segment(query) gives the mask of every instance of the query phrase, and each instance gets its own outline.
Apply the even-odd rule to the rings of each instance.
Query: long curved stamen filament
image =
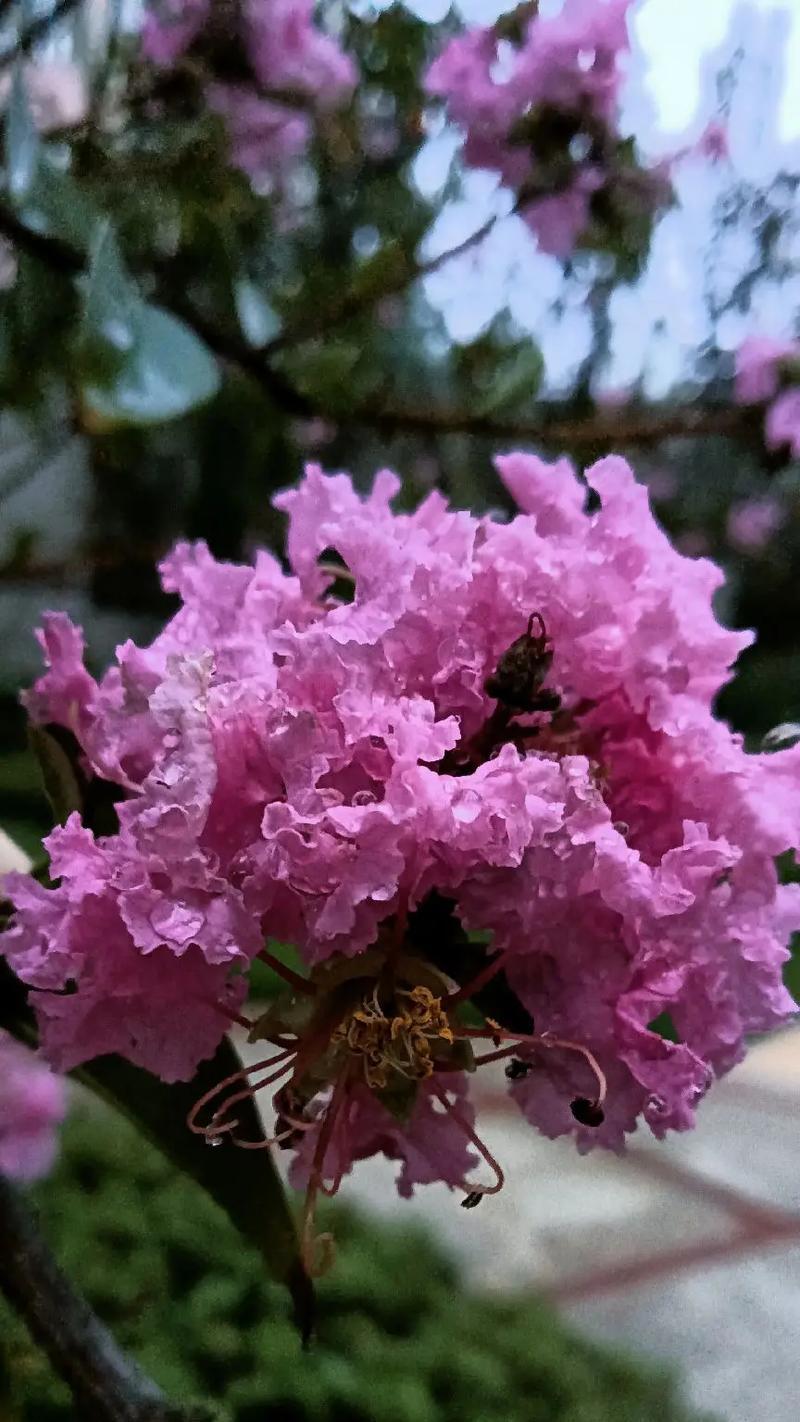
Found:
[[[329,562],[319,562],[317,565],[318,570],[335,578],[347,581],[355,585],[356,581],[356,576],[348,567]]]
[[[582,1044],[548,1035],[516,1034],[493,1025],[485,1029],[454,1027],[454,1033],[458,1036],[478,1040],[504,1041],[519,1044],[526,1044],[537,1048],[552,1049],[560,1049],[577,1053],[584,1058],[596,1078],[598,1089],[596,1100],[597,1106],[602,1106],[607,1097],[607,1081],[604,1073],[592,1051]],[[499,1059],[503,1052],[486,1054],[481,1060],[485,1061]]]
[[[456,1106],[448,1100],[445,1090],[437,1088],[435,1094],[446,1110],[497,1177],[492,1185],[471,1185],[465,1182],[463,1186],[467,1198],[475,1202],[485,1194],[496,1194],[502,1189],[505,1181],[504,1173],[501,1167],[482,1140],[478,1136],[469,1122]]]
[[[278,1099],[285,1088],[285,1084],[274,1093],[272,1100],[272,1104],[276,1117],[290,1125],[294,1131],[306,1131],[314,1128],[317,1123],[316,1120],[309,1120],[289,1112]]]
[[[542,1046],[574,1051],[583,1056],[595,1076],[598,1087],[596,1102],[598,1106],[602,1106],[606,1099],[607,1093],[607,1079],[594,1054],[582,1044],[563,1039],[545,1037],[540,1040]]]
[[[242,1069],[219,1082],[202,1096],[195,1103],[187,1117],[187,1126],[195,1134],[207,1136],[209,1128],[197,1126],[197,1118],[201,1111],[222,1092],[242,1081],[248,1081],[249,1077],[255,1072],[261,1071],[274,1065],[279,1061],[288,1059],[294,1052],[290,1049],[286,1049],[278,1054],[264,1059],[260,1062]]]
[[[336,1081],[331,1098],[324,1115],[314,1153],[304,1206],[302,1228],[302,1253],[306,1269],[310,1277],[320,1277],[330,1266],[333,1260],[334,1241],[330,1232],[314,1236],[314,1223],[317,1199],[320,1189],[324,1190],[323,1179],[324,1162],[341,1105],[345,1097],[348,1073],[346,1068]]]
[[[247,1099],[254,1100],[260,1090],[280,1080],[291,1068],[291,1063],[288,1059],[280,1065],[276,1071],[270,1073],[264,1078],[249,1082],[244,1089],[225,1099],[215,1112],[204,1133],[207,1140],[213,1140],[225,1134],[229,1134],[233,1144],[245,1149],[265,1149],[268,1142],[261,1138],[255,1141],[248,1141],[231,1134],[239,1124],[238,1119],[226,1119],[240,1101]]]

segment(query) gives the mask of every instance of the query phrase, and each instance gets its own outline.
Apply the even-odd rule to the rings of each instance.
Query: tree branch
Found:
[[[34,1339],[43,1347],[54,1368],[71,1389],[81,1417],[90,1422],[187,1422],[192,1414],[169,1404],[157,1386],[126,1356],[80,1294],[75,1291],[54,1260],[21,1193],[0,1176],[0,1287],[26,1322]]]
[[[68,16],[80,4],[82,0],[59,0],[50,12],[31,21],[19,35],[12,46],[0,55],[0,76],[12,67],[19,57],[28,54],[35,45],[48,36],[50,32],[60,21]]]
[[[491,231],[499,219],[495,214],[459,244],[424,262],[400,253],[395,269],[380,288],[351,289],[325,305],[322,309],[280,333],[261,350],[261,355],[268,357],[284,349],[325,333],[330,329],[368,310],[385,298],[399,293],[418,279],[436,272],[451,260],[477,246]]]
[[[173,297],[168,304],[170,310],[182,318],[220,359],[233,364],[256,381],[275,402],[289,414],[300,417],[310,417],[317,413],[315,406],[280,372],[273,369],[263,355],[236,337],[221,330],[200,313],[187,299]],[[29,227],[5,204],[0,204],[0,233],[16,247],[66,277],[78,276],[86,270],[85,259],[81,253],[60,238],[42,234]]]
[[[606,450],[633,445],[643,447],[656,445],[667,439],[719,435],[735,438],[759,438],[763,416],[757,407],[702,405],[698,403],[649,407],[634,407],[578,414],[570,404],[551,402],[540,405],[536,415],[518,418],[497,418],[478,415],[466,408],[421,409],[361,406],[350,413],[347,421],[391,435],[409,432],[423,434],[463,434],[503,440],[514,439],[566,448],[579,447]]]
[[[390,435],[409,433],[428,435],[463,434],[501,441],[516,440],[562,449],[581,448],[599,452],[616,448],[655,446],[667,439],[720,435],[761,445],[763,413],[759,406],[707,405],[697,403],[601,410],[580,414],[571,403],[551,402],[540,405],[536,414],[517,418],[482,416],[467,408],[426,409],[395,407],[365,402],[347,413],[347,423]],[[287,415],[304,418],[321,415],[338,421],[338,417],[301,392],[283,372],[274,368],[266,350],[256,350],[234,334],[222,330],[184,298],[172,296],[165,305],[184,320],[222,361],[233,365],[254,380]],[[85,268],[84,256],[60,239],[30,230],[7,206],[0,204],[0,233],[21,249],[66,276],[79,275]],[[433,260],[442,262],[453,253]],[[479,232],[466,241],[477,241]]]

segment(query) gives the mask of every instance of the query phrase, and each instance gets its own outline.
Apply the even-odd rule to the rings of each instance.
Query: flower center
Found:
[[[409,989],[395,988],[389,1012],[381,1005],[377,985],[342,1021],[332,1035],[331,1045],[361,1061],[367,1086],[379,1090],[386,1089],[395,1073],[409,1080],[421,1080],[432,1076],[437,1045],[453,1046],[454,1035],[440,997],[436,997],[428,988],[420,985]]]

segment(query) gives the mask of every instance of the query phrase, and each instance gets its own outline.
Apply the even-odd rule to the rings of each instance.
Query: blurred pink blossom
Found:
[[[612,181],[634,186],[628,198],[642,211],[652,212],[669,199],[667,171],[663,166],[649,176],[631,170],[629,161],[617,169],[608,151],[620,142],[617,127],[620,90],[628,47],[627,14],[632,0],[568,0],[557,17],[532,16],[517,46],[501,36],[501,27],[471,29],[451,40],[429,68],[425,84],[430,94],[446,99],[448,116],[465,131],[464,161],[470,166],[498,172],[505,184],[519,192],[519,211],[535,234],[541,250],[562,258],[569,256],[589,226],[592,196]]]
[[[48,1173],[57,1151],[58,1127],[66,1112],[66,1092],[64,1083],[33,1052],[19,1044],[6,1034],[0,1031],[0,1174],[21,1181],[30,1181]]]
[[[732,506],[728,516],[727,527],[728,542],[734,547],[747,552],[757,552],[762,550],[769,542],[782,523],[785,515],[781,503],[773,497],[765,496],[750,499]]]
[[[313,116],[347,102],[357,78],[354,64],[333,39],[315,26],[313,0],[243,0],[240,37],[243,51],[243,76],[238,83],[211,81],[208,88],[209,105],[225,119],[229,131],[232,162],[257,180],[280,179],[292,161],[303,153],[311,137]],[[143,56],[160,67],[172,68],[215,19],[212,0],[161,0],[148,8],[142,33]],[[252,73],[249,79],[244,69],[248,63]]]
[[[747,337],[737,351],[735,363],[735,395],[738,403],[766,403],[777,394],[780,380],[779,367],[783,360],[797,356],[800,351],[798,344],[789,340],[755,335]]]
[[[767,444],[771,448],[778,449],[787,445],[793,458],[800,458],[800,387],[795,386],[784,391],[776,398],[767,411],[765,428]]]

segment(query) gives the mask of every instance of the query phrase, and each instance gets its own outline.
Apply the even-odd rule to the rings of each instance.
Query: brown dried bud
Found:
[[[553,662],[553,649],[548,637],[543,619],[539,613],[532,613],[526,631],[510,645],[502,655],[493,674],[485,682],[485,691],[511,710],[528,713],[541,710],[554,711],[560,703],[556,693],[541,690]],[[533,627],[538,624],[539,631],[534,636]]]

